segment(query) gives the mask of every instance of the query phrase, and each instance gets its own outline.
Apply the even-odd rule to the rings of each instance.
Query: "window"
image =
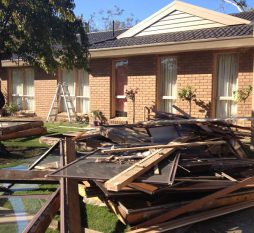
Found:
[[[114,85],[115,95],[115,116],[118,117],[127,117],[128,102],[127,101],[126,97],[125,92],[127,88],[128,82],[128,60],[118,60],[120,61],[115,61],[114,65],[115,67],[115,80]]]
[[[218,92],[217,105],[217,117],[225,118],[226,117],[232,117],[236,116],[237,112],[237,106],[233,101],[233,92],[237,90],[238,62],[239,64],[238,55],[236,54],[222,54],[224,55],[219,55],[218,60],[218,76],[217,74],[218,79],[217,94]]]
[[[62,73],[62,82],[64,82],[68,85],[68,89],[74,105],[75,106],[76,112],[81,113],[88,114],[89,112],[90,99],[89,98],[90,93],[89,92],[89,77],[88,73],[84,70],[73,70],[69,71],[65,70]],[[62,104],[62,111],[66,112],[66,109],[64,104]]]
[[[161,58],[160,63],[160,89],[161,97],[160,108],[162,111],[169,112],[173,113],[173,107],[172,107],[176,99],[176,94],[177,90],[176,90],[177,70],[177,59],[174,57],[164,57],[166,58]]]
[[[35,106],[34,101],[34,69],[30,68],[25,68],[23,69],[13,69],[12,72],[12,98],[12,102],[18,105],[18,109],[21,110],[34,111]]]

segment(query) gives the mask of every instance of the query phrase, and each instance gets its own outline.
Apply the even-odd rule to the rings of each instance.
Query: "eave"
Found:
[[[91,59],[99,58],[106,58],[134,56],[152,54],[171,54],[175,53],[196,51],[213,50],[233,49],[240,48],[247,48],[254,47],[254,36],[247,36],[245,37],[238,37],[207,39],[197,40],[193,41],[175,42],[162,43],[158,44],[139,45],[120,47],[107,48],[95,49],[90,49]]]

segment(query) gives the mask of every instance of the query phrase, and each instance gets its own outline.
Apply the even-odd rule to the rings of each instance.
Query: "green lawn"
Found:
[[[99,207],[90,205],[86,205],[82,202],[82,221],[84,226],[88,228],[102,232],[109,233],[120,232],[125,232],[128,227],[124,226],[117,218],[116,216],[105,207]],[[47,145],[43,145],[39,143],[40,135],[35,137],[20,138],[18,139],[10,140],[3,142],[7,149],[10,150],[11,154],[8,158],[0,158],[0,168],[15,166],[24,163],[24,159],[26,159],[38,155],[42,154],[46,147],[48,147]],[[45,127],[47,127],[48,133],[46,134],[53,134],[80,131],[78,128],[83,128],[87,125],[78,123],[57,123],[45,123]],[[48,185],[39,185],[38,189],[30,191],[18,191],[14,194],[49,194],[53,192],[57,187],[57,185]],[[23,200],[23,204],[26,208],[27,212],[32,214],[37,212],[37,210],[43,202],[39,200],[30,200],[26,199],[28,200]],[[0,232],[10,232],[9,230],[15,233],[15,225],[6,224],[6,226],[2,225],[0,227]],[[0,203],[0,206],[11,207],[9,201],[5,201],[4,203]],[[58,231],[48,229],[46,233],[57,233]],[[74,128],[64,128],[59,126],[68,126]],[[57,215],[55,219],[60,219]],[[20,153],[15,154],[18,150]]]
[[[82,128],[86,127],[86,124],[82,123],[71,123],[61,122],[57,122],[51,123],[47,122],[43,125],[47,128],[48,133],[45,135],[61,133],[72,132],[80,131],[82,130],[77,128]],[[39,140],[40,136],[33,136],[31,137],[21,138],[10,140],[9,140],[2,142],[6,147],[30,147],[28,148],[35,147],[47,147],[49,146],[39,143]],[[71,127],[69,128],[63,128],[65,127]]]

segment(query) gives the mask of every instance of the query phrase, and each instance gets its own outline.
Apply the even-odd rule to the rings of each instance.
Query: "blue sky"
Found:
[[[75,0],[76,7],[75,11],[76,15],[83,15],[85,19],[89,17],[93,12],[98,12],[102,10],[112,9],[116,5],[125,10],[124,16],[128,16],[132,13],[137,19],[142,20],[159,10],[163,7],[167,5],[173,1],[171,0]],[[196,5],[219,11],[228,13],[237,12],[237,9],[228,4],[224,3],[224,10],[220,0],[183,0],[184,1]],[[254,7],[254,0],[247,0],[247,1],[251,7]]]

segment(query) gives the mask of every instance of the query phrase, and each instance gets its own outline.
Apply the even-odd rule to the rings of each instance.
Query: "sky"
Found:
[[[133,14],[136,19],[142,20],[159,10],[163,7],[171,3],[173,0],[74,0],[76,5],[75,12],[77,16],[83,15],[86,20],[93,12],[98,12],[101,10],[105,10],[112,9],[115,5],[119,7],[125,11],[123,17],[129,16],[129,15]],[[218,11],[227,13],[231,13],[238,12],[236,8],[230,5],[225,3],[224,5],[221,4],[222,0],[182,0],[188,3]],[[247,0],[247,2],[250,6],[254,8],[254,0]]]

